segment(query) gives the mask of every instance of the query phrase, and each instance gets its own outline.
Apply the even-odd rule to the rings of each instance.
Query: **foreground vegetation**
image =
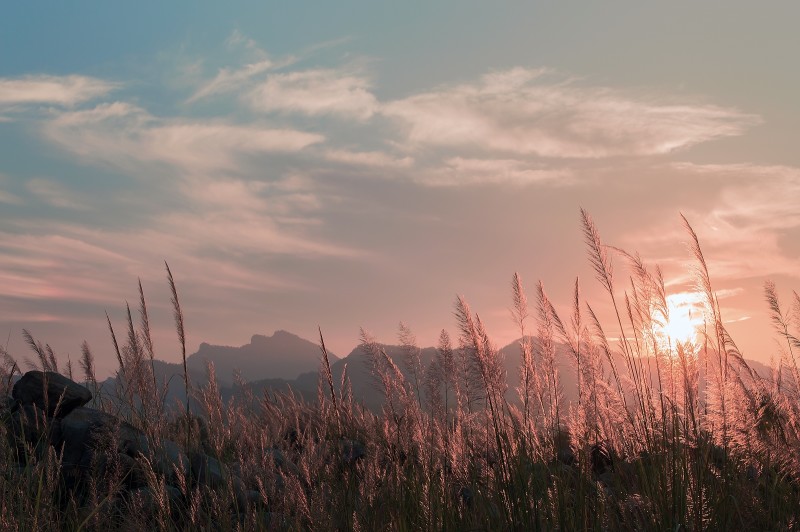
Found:
[[[362,331],[361,345],[385,400],[381,413],[367,410],[352,396],[346,374],[334,382],[321,333],[322,358],[317,402],[307,403],[290,394],[274,394],[223,404],[210,366],[209,384],[196,390],[186,376],[184,384],[194,398],[172,414],[163,401],[165,384],[156,382],[146,303],[140,286],[139,320],[128,311],[127,335],[121,345],[108,321],[119,366],[116,393],[99,393],[89,346],[84,344],[80,378],[93,393],[92,406],[126,419],[156,446],[167,440],[179,444],[187,456],[213,456],[228,473],[216,484],[198,481],[196,469],[179,461],[169,472],[156,468],[151,457],[139,452],[135,468],[104,468],[84,486],[71,485],[62,473],[63,454],[57,447],[18,442],[8,423],[0,423],[0,463],[17,464],[0,472],[0,525],[1,529],[384,530],[623,530],[786,530],[800,527],[800,374],[793,350],[799,349],[800,301],[796,293],[789,313],[781,308],[773,284],[764,285],[769,312],[786,350],[770,376],[761,376],[750,368],[726,331],[696,234],[685,224],[696,263],[697,287],[706,301],[705,328],[701,342],[666,346],[658,331],[669,318],[664,284],[659,268],[649,269],[638,257],[603,245],[590,217],[581,212],[590,261],[616,312],[613,322],[602,325],[576,285],[569,319],[559,317],[539,282],[531,311],[519,275],[512,278],[513,312],[521,337],[520,386],[509,391],[499,355],[482,322],[462,297],[456,301],[457,339],[442,331],[435,360],[424,368],[412,331],[401,325],[399,337],[406,356],[401,362],[393,360],[375,338]],[[555,359],[567,353],[578,382],[578,400],[567,403],[562,396]],[[56,355],[25,333],[43,371],[59,371]],[[19,366],[11,355],[3,352],[2,396],[7,396]],[[618,253],[630,264],[631,277],[621,284],[612,273],[610,253]],[[183,318],[172,274],[168,272],[179,339],[185,361]],[[131,491],[132,475],[142,486]],[[70,365],[63,372],[78,381]]]

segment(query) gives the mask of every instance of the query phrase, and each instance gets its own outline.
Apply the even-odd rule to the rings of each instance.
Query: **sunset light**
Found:
[[[674,348],[679,343],[696,342],[698,333],[702,329],[703,321],[702,309],[698,294],[683,292],[667,296],[668,320],[662,325],[656,325],[655,331],[656,335],[665,346]]]
[[[491,2],[472,0],[393,2],[143,0],[138,2],[3,1],[0,42],[0,530],[218,530],[279,531],[508,530],[800,530],[800,67],[800,2]]]

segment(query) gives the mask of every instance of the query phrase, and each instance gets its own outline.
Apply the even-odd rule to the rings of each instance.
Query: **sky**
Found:
[[[604,242],[640,254],[648,265],[660,264],[677,314],[699,305],[691,292],[691,258],[680,214],[688,219],[700,239],[726,324],[746,357],[766,362],[780,353],[763,298],[764,281],[773,280],[787,309],[800,283],[800,104],[800,69],[796,68],[800,4],[738,2],[603,3],[442,1],[370,2],[344,0],[337,2],[10,2],[0,20],[0,336],[13,357],[28,358],[22,328],[76,364],[83,339],[90,343],[101,375],[115,370],[105,312],[123,335],[126,301],[138,308],[138,278],[146,292],[157,357],[176,362],[181,354],[174,330],[164,260],[173,271],[184,313],[189,353],[201,344],[243,345],[254,335],[284,329],[314,341],[319,326],[331,351],[343,356],[357,345],[360,326],[390,344],[402,319],[425,345],[434,345],[442,328],[455,334],[454,300],[461,293],[485,322],[500,347],[519,336],[510,317],[512,275],[519,271],[532,301],[539,279],[558,309],[567,312],[576,276],[586,299],[608,320],[610,304],[587,261],[579,209],[591,214]],[[614,256],[615,274],[624,290],[627,274],[624,259]]]

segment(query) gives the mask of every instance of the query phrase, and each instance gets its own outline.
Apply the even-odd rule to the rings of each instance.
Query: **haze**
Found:
[[[683,212],[699,236],[728,328],[746,356],[766,363],[779,353],[763,299],[763,281],[773,279],[785,304],[800,285],[800,158],[795,139],[800,126],[797,4],[785,3],[779,14],[752,2],[583,5],[533,2],[501,8],[487,2],[408,2],[391,4],[342,1],[334,3],[282,3],[142,2],[122,4],[8,3],[0,20],[0,333],[13,356],[27,355],[20,331],[24,328],[74,363],[85,338],[93,348],[100,373],[111,373],[115,364],[104,313],[122,328],[126,299],[135,306],[139,277],[148,300],[158,357],[179,360],[164,266],[167,260],[178,284],[191,351],[203,343],[238,346],[281,328],[314,341],[320,325],[330,350],[344,357],[357,344],[359,326],[391,343],[401,319],[415,332],[421,345],[434,345],[442,327],[454,331],[453,300],[463,293],[501,347],[517,336],[509,314],[512,275],[517,270],[531,291],[539,278],[559,309],[568,307],[575,277],[580,277],[585,297],[601,310],[608,304],[586,260],[579,215],[581,206],[592,215],[605,242],[640,254],[648,264],[661,264],[673,302],[688,312],[692,305],[689,253],[679,214]]]

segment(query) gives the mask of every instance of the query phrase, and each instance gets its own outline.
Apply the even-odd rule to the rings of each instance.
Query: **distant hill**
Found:
[[[335,386],[338,390],[345,364],[355,399],[363,403],[368,409],[378,410],[383,403],[383,395],[370,372],[367,355],[357,346],[348,356],[330,365]],[[309,400],[316,400],[318,373],[314,371],[301,375],[293,381],[286,381],[275,379],[268,379],[250,382],[250,388],[258,398],[265,390],[282,391],[291,390]],[[519,385],[519,372],[520,350],[518,340],[500,349],[500,354],[503,359],[509,390],[508,396],[512,401],[515,395],[514,390]],[[577,397],[577,384],[569,368],[567,358],[562,353],[558,358],[557,366],[562,379],[566,400]],[[397,365],[406,377],[410,378],[403,359],[403,351],[400,346],[382,345],[387,354]],[[436,352],[435,347],[421,348],[420,357],[423,369],[428,367],[434,359]],[[565,347],[560,346],[559,350],[563,352]],[[532,341],[538,342],[537,338]]]
[[[225,401],[233,397],[241,400],[243,390],[233,384],[232,376],[235,369],[239,371],[249,391],[258,399],[265,391],[282,392],[291,391],[309,401],[316,401],[321,355],[318,345],[285,331],[276,331],[272,336],[254,335],[250,343],[240,347],[215,346],[203,343],[197,352],[186,359],[190,380],[194,388],[207,384],[206,361],[214,362],[219,389]],[[370,372],[367,355],[357,346],[343,360],[329,353],[334,384],[338,390],[345,366],[351,383],[354,398],[370,409],[379,410],[384,401],[383,394]],[[182,404],[185,400],[182,365],[155,360],[157,381],[170,383],[166,401],[168,405]],[[569,402],[577,399],[577,380],[564,345],[557,345],[556,364],[565,401]],[[515,390],[519,383],[520,346],[518,340],[500,349],[509,390],[507,396],[510,401],[516,400]],[[401,346],[383,345],[384,349],[408,378]],[[421,350],[420,355],[423,368],[427,368],[435,358],[436,348],[430,347]],[[763,377],[769,377],[770,369],[761,363],[748,360],[749,365]],[[103,382],[103,387],[114,387],[113,378]],[[616,365],[624,371],[624,362],[618,358]],[[532,338],[535,350],[539,339]],[[655,365],[651,363],[651,371],[655,372]]]
[[[274,387],[285,387],[285,383],[292,382],[303,374],[318,371],[321,358],[321,353],[318,345],[286,331],[278,330],[271,336],[254,334],[249,343],[239,347],[221,346],[202,343],[197,352],[187,357],[187,367],[191,385],[195,388],[207,384],[207,361],[213,362],[217,381],[223,396],[230,397],[233,393],[234,375],[237,370],[245,382],[249,382],[272,379]],[[172,406],[185,403],[185,395],[182,364],[155,360],[154,365],[157,383],[167,383],[166,405]],[[111,377],[102,382],[102,388],[110,392],[115,389],[115,378]],[[332,364],[340,360],[336,355],[329,352],[329,358]]]
[[[238,371],[246,381],[255,381],[263,379],[276,379],[293,380],[303,373],[317,371],[320,363],[320,349],[318,345],[286,331],[278,330],[271,336],[253,335],[249,344],[238,347],[210,345],[202,342],[198,351],[187,358],[187,367],[191,370],[205,373],[207,361],[212,361],[215,367],[217,379],[221,385],[230,386],[233,382],[234,371]],[[340,360],[337,356],[329,352],[331,363]]]
[[[330,365],[335,386],[338,390],[345,363],[355,399],[361,402],[369,409],[378,410],[383,403],[384,397],[369,369],[366,356],[359,346],[346,357]],[[315,401],[317,395],[318,371],[303,374],[293,380],[271,379],[251,381],[249,387],[257,398],[267,390],[284,392],[290,390],[309,401]],[[565,345],[556,344],[556,366],[565,402],[578,400],[578,381]],[[516,340],[499,350],[505,371],[508,386],[507,399],[513,402],[517,400],[516,388],[520,385],[519,368],[521,356],[520,340]],[[401,346],[382,345],[386,352],[395,362],[407,378],[409,377],[403,359],[403,352]],[[437,349],[430,347],[421,350],[420,356],[423,368],[427,368],[434,358]],[[770,367],[756,361],[748,360],[748,364],[762,377],[770,377]],[[614,360],[617,366],[624,375],[625,364],[619,353]],[[651,358],[650,369],[653,380],[657,379],[656,366]],[[231,389],[223,390],[223,395],[226,399],[238,394]],[[538,338],[531,338],[535,350],[538,348]]]

